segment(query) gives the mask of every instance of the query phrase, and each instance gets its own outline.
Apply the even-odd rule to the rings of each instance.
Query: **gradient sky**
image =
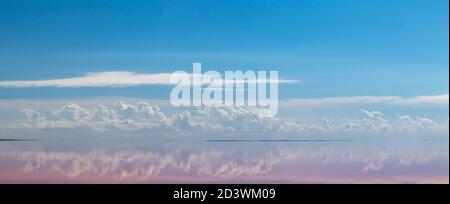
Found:
[[[449,155],[448,151],[449,119],[449,0],[188,0],[135,0],[131,1],[121,0],[0,0],[0,183],[80,183],[153,182],[157,183],[210,182],[241,183],[245,182],[322,183],[448,183]],[[149,84],[131,87],[115,87],[110,84],[104,87],[82,87],[78,84],[62,88],[57,85],[34,87],[46,80],[79,77],[91,73],[82,83],[99,83],[98,78],[112,71],[133,72],[140,76],[184,70],[191,72],[193,62],[202,62],[203,71],[210,70],[277,70],[280,78],[300,81],[292,84],[280,84],[279,114],[275,117],[263,118],[251,107],[172,107],[168,100],[173,85]],[[135,79],[113,76],[108,78],[128,84]]]
[[[71,1],[43,0],[39,1],[1,0],[0,8],[0,81],[45,79],[80,76],[88,72],[119,71],[130,71],[140,73],[170,72],[181,69],[191,71],[193,62],[203,62],[203,70],[278,70],[282,78],[302,80],[300,84],[280,86],[280,98],[306,98],[340,96],[400,96],[435,95],[448,93],[449,35],[448,0],[403,0],[389,1],[385,0],[365,1],[354,0],[306,1],[209,1],[205,0],[183,1]],[[145,87],[126,88],[37,88],[0,88],[0,98],[11,99],[54,98],[100,96],[120,96],[167,99],[171,88],[165,86]]]

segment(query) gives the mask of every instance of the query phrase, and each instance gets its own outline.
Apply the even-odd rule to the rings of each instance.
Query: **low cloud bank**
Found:
[[[32,109],[25,109],[21,111],[26,115],[23,119],[13,122],[1,123],[0,127],[18,129],[22,128],[43,130],[50,129],[89,129],[99,131],[117,130],[130,131],[173,131],[177,132],[186,131],[236,132],[251,132],[258,133],[262,132],[291,133],[296,133],[308,131],[317,132],[382,132],[399,131],[403,132],[422,131],[448,131],[449,124],[448,120],[439,122],[424,117],[405,115],[398,115],[393,119],[387,119],[382,111],[360,109],[361,117],[355,118],[324,119],[320,121],[302,122],[274,117],[270,118],[260,117],[259,108],[249,107],[234,107],[230,106],[214,107],[202,107],[191,109],[184,109],[178,112],[170,114],[163,112],[158,106],[145,102],[130,104],[118,102],[111,106],[100,105],[94,108],[86,108],[74,103],[69,103],[60,108],[54,110],[50,113],[45,114]]]

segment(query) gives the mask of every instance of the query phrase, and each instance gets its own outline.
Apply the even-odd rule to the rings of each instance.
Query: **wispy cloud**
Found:
[[[41,87],[74,88],[91,87],[124,87],[148,85],[175,85],[170,80],[172,73],[164,73],[142,74],[124,71],[113,71],[111,72],[88,73],[82,76],[65,78],[41,80],[12,81],[0,81],[0,87],[7,88],[27,88],[32,87],[36,88]],[[297,80],[285,80],[281,79],[276,81],[271,81],[267,80],[261,82],[282,83],[297,83]],[[255,83],[258,81],[252,80],[246,82]],[[230,83],[232,82],[224,80],[223,83]]]
[[[138,74],[131,72],[101,72],[99,73],[88,73],[83,76],[77,77],[55,79],[41,80],[17,81],[0,81],[0,87],[20,88],[31,87],[70,87],[74,88],[79,87],[119,87],[134,86],[154,84],[159,84],[161,85],[166,84],[170,84],[170,73],[146,74]]]
[[[418,96],[406,98],[407,97],[393,96],[362,96],[340,97],[312,98],[310,99],[291,99],[286,101],[282,101],[280,105],[291,106],[310,106],[333,105],[337,105],[360,104],[384,104],[403,105],[426,104],[449,104],[449,94],[425,96]]]

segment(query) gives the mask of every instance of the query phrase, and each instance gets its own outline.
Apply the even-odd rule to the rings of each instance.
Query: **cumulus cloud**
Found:
[[[253,107],[220,106],[216,107],[195,107],[168,114],[161,110],[158,106],[145,102],[130,104],[122,102],[118,102],[111,106],[100,105],[93,108],[85,108],[73,103],[69,103],[54,111],[50,114],[44,114],[31,109],[24,109],[25,118],[16,122],[8,123],[0,123],[0,127],[7,128],[58,129],[70,129],[81,128],[102,131],[113,130],[136,131],[160,131],[181,132],[192,131],[231,132],[272,133],[330,132],[363,132],[374,131],[379,132],[400,131],[404,132],[411,131],[448,131],[448,121],[440,123],[424,117],[398,116],[390,121],[382,111],[361,109],[361,117],[357,118],[324,119],[320,122],[314,121],[302,122],[274,117],[260,117],[260,109]]]
[[[367,117],[372,118],[382,119],[382,116],[385,114],[380,111],[370,111],[363,109],[361,109],[361,112],[364,113]]]
[[[414,117],[414,118],[408,115],[401,115],[403,116],[398,116],[398,118],[402,125],[401,124],[401,128],[406,131],[413,131],[418,130],[431,129],[438,128],[439,126],[439,124],[432,120],[427,118],[419,117]],[[448,128],[448,123],[447,126]]]
[[[118,102],[111,107],[101,105],[91,109],[86,109],[74,103],[69,103],[58,109],[53,111],[53,114],[47,118],[43,116],[38,112],[31,109],[27,109],[23,110],[26,117],[23,121],[8,125],[12,127],[22,127],[42,129],[81,128],[85,128],[97,130],[109,130],[113,129],[128,130],[150,130],[173,131],[183,131],[187,130],[196,131],[238,131],[271,130],[282,128],[283,123],[277,119],[265,119],[260,117],[259,109],[255,108],[231,107],[197,108],[193,110],[187,110],[167,116],[159,107],[145,102],[139,102],[135,105]]]

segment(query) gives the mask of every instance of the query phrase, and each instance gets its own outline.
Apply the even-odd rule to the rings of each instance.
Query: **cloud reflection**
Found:
[[[295,171],[295,175],[301,176],[303,172],[311,176],[311,172],[305,169],[316,169],[321,170],[316,173],[318,177],[333,174],[337,176],[362,175],[368,178],[376,173],[376,177],[395,176],[395,169],[401,168],[404,173],[418,174],[425,168],[431,173],[435,165],[442,166],[448,170],[448,151],[419,151],[415,149],[376,149],[370,150],[355,148],[340,149],[335,147],[311,148],[306,149],[278,147],[255,151],[247,150],[232,151],[225,149],[185,150],[148,151],[126,150],[110,151],[99,149],[85,152],[36,150],[20,151],[16,150],[8,151],[0,151],[0,159],[11,159],[20,164],[21,170],[29,175],[38,170],[56,172],[70,179],[74,180],[86,174],[109,178],[118,181],[150,181],[162,178],[163,175],[170,176],[177,174],[183,174],[188,175],[192,178],[198,176],[225,181],[242,178],[250,178],[262,175],[267,179],[282,180],[287,178],[280,178],[280,172]],[[341,165],[346,166],[347,171],[341,175],[332,171]],[[414,182],[421,182],[418,177]],[[448,181],[448,173],[444,177]],[[327,182],[318,180],[314,182]]]

